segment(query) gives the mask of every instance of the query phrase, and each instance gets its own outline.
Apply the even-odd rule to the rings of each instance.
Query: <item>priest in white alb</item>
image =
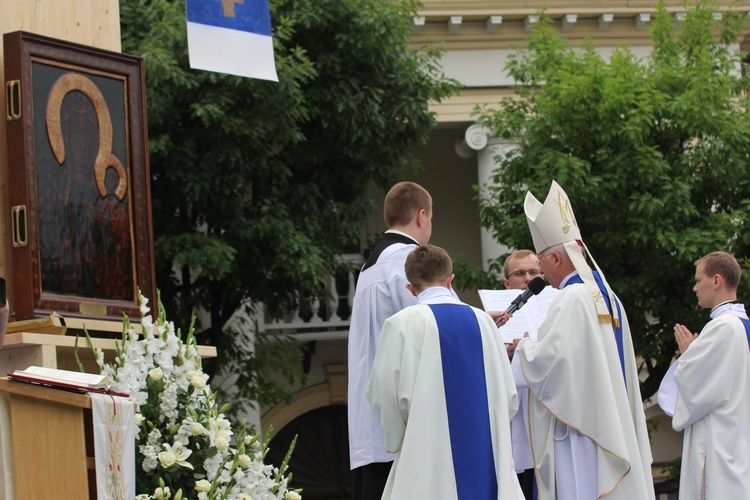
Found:
[[[545,201],[540,203],[531,193],[527,193],[524,209],[537,253],[546,279],[561,291],[550,305],[546,319],[539,328],[536,341],[526,338],[514,349],[529,389],[529,429],[539,500],[653,500],[655,496],[651,471],[651,454],[632,341],[625,311],[593,259],[588,255],[596,270],[592,270],[586,259],[587,252],[567,194],[554,180]]]
[[[509,421],[518,409],[514,382],[504,344],[491,317],[483,311],[460,302],[450,291],[453,278],[450,256],[439,247],[424,244],[409,254],[405,266],[408,288],[418,299],[418,304],[405,308],[388,319],[382,329],[367,390],[367,397],[382,425],[387,451],[396,454],[382,499],[439,499],[524,500],[513,466]]]
[[[692,334],[684,325],[678,324],[673,328],[681,355],[664,378],[659,393],[659,403],[668,415],[673,416],[673,429],[684,432],[679,494],[680,500],[726,499],[731,500],[750,498],[750,323],[743,304],[737,301],[737,289],[741,275],[741,268],[734,256],[724,252],[713,252],[696,261],[694,290],[700,307],[711,308],[710,320],[698,335]]]

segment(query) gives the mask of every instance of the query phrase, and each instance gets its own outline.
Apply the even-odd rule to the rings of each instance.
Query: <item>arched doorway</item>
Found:
[[[349,463],[347,417],[347,407],[343,405],[333,405],[315,409],[300,415],[283,427],[269,442],[269,449],[265,462],[278,467],[296,434],[297,442],[289,463],[289,470],[294,474],[289,488],[303,488],[302,496],[306,500],[350,500],[352,492],[352,485]]]

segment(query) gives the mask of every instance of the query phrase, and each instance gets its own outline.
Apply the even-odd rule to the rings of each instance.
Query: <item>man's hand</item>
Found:
[[[496,326],[500,327],[504,325],[512,316],[512,314],[507,314],[506,312],[494,311],[488,311],[488,313],[492,318],[495,322]]]
[[[678,345],[681,354],[685,352],[689,346],[698,336],[698,334],[694,334],[689,331],[685,326],[680,324],[675,324],[674,331],[675,339]]]
[[[506,349],[508,353],[509,359],[512,360],[513,358],[514,353],[518,345],[521,341],[523,339],[519,338],[514,338],[512,344],[506,344]],[[529,333],[525,331],[524,338],[524,339],[529,337]]]

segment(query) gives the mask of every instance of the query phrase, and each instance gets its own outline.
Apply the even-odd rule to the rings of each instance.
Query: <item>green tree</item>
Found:
[[[695,259],[713,250],[732,251],[747,268],[750,128],[746,81],[739,70],[741,57],[730,45],[738,40],[743,19],[738,13],[716,23],[711,4],[700,2],[689,9],[686,21],[677,29],[662,3],[652,24],[653,52],[641,61],[626,47],[617,48],[606,61],[589,42],[576,49],[554,34],[548,17],[531,34],[528,50],[518,52],[506,67],[518,85],[515,97],[501,102],[497,108],[481,110],[481,118],[497,135],[519,146],[500,161],[491,186],[480,199],[482,221],[501,242],[516,248],[533,248],[522,206],[527,190],[543,200],[553,178],[568,192],[585,240],[627,310],[635,345],[649,376],[641,388],[644,399],[654,394],[676,350],[672,328],[679,321],[698,331],[707,318],[706,311],[699,311],[692,288]]]
[[[244,335],[249,325],[227,326],[234,313],[264,303],[271,315],[278,315],[321,293],[327,273],[335,269],[334,257],[357,247],[361,222],[374,205],[366,194],[370,186],[386,187],[405,169],[417,167],[407,147],[425,141],[435,119],[427,105],[448,95],[454,86],[438,71],[436,50],[407,48],[416,3],[384,0],[274,0],[270,2],[278,83],[248,79],[189,69],[183,0],[120,0],[123,50],[145,59],[157,282],[165,305],[174,317],[189,318],[191,311],[202,308],[207,317],[197,335],[200,343],[217,346],[219,355],[211,370],[224,366],[237,373],[241,398],[269,405],[284,393],[263,382],[268,370],[280,370],[294,381],[293,371],[284,369],[299,353],[282,341],[282,349],[270,350],[264,360],[249,354]]]

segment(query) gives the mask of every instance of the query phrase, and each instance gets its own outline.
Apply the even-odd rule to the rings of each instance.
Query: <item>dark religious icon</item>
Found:
[[[62,315],[121,319],[123,313],[138,319],[137,289],[154,298],[153,254],[142,60],[134,57],[100,50],[21,32],[4,35],[8,122],[9,178],[12,219],[14,284],[17,319],[45,315],[54,311]]]
[[[99,145],[94,166],[96,185],[101,196],[106,199],[107,193],[104,181],[106,168],[110,167],[116,170],[119,179],[117,189],[115,194],[118,200],[123,200],[127,186],[127,177],[121,161],[111,153],[112,145],[112,122],[107,104],[102,94],[93,82],[84,76],[79,74],[68,73],[58,79],[50,91],[46,115],[46,121],[48,137],[54,155],[59,164],[65,163],[65,148],[62,134],[61,119],[62,102],[68,92],[77,91],[81,92],[92,102],[98,122],[99,133],[98,137]]]
[[[73,293],[92,298],[102,294],[118,300],[126,300],[133,287],[132,270],[132,246],[130,242],[127,190],[128,178],[122,163],[112,151],[114,130],[107,102],[100,90],[90,78],[82,74],[68,72],[59,77],[51,87],[47,96],[46,113],[46,132],[53,159],[37,146],[38,157],[48,161],[37,163],[38,178],[43,177],[55,188],[48,191],[39,199],[40,235],[42,254],[42,283],[47,291],[65,294]],[[105,177],[111,167],[115,175],[111,182],[117,187],[108,191]],[[54,70],[38,67],[37,72],[56,74]],[[44,93],[39,93],[34,100],[43,105]],[[66,137],[69,144],[70,155],[66,155]]]

